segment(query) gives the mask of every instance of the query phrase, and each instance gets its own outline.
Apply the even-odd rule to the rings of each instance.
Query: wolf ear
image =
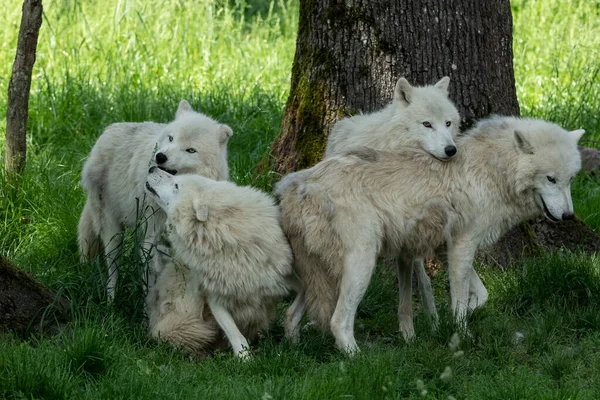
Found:
[[[394,97],[394,102],[396,102],[403,105],[403,106],[407,106],[411,103],[412,99],[412,92],[413,88],[407,80],[403,77],[397,81],[395,88]]]
[[[173,311],[174,309],[173,303],[170,301],[165,301],[163,302],[162,302],[159,308],[160,310],[160,314],[163,315],[167,314]]]
[[[580,130],[576,130],[568,132],[570,136],[574,139],[576,143],[580,140],[585,131],[584,129],[578,129]]]
[[[525,154],[534,154],[533,147],[525,137],[523,133],[515,129],[514,134],[515,142],[515,146],[519,152],[521,152]]]
[[[187,100],[181,100],[177,109],[175,117],[176,119],[180,117],[185,113],[189,112],[193,110],[190,104]]]
[[[448,90],[450,79],[448,76],[445,76],[437,82],[434,86],[435,87],[443,91],[447,94],[448,94]]]
[[[228,142],[229,138],[233,135],[233,131],[232,130],[228,125],[222,124],[219,128],[218,132],[219,134],[219,143],[224,144]]]
[[[201,203],[199,199],[194,199],[193,202],[193,207],[195,214],[197,220],[201,222],[206,222],[208,218],[209,210],[208,206],[205,204]]]

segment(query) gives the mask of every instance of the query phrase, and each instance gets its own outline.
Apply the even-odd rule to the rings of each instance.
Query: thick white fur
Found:
[[[441,246],[447,246],[452,307],[457,321],[463,324],[468,307],[470,274],[475,253],[478,248],[494,243],[508,230],[523,220],[543,214],[557,220],[573,218],[573,208],[570,193],[570,182],[582,165],[576,143],[584,131],[568,132],[556,125],[544,121],[509,117],[493,117],[478,124],[466,135],[456,141],[460,150],[452,162],[441,163],[421,149],[407,149],[395,152],[383,152],[365,148],[353,150],[343,156],[333,156],[310,169],[287,175],[276,188],[281,200],[283,226],[292,246],[304,286],[305,298],[297,301],[296,309],[307,307],[309,314],[324,328],[332,330],[339,348],[350,353],[358,351],[353,329],[356,310],[370,281],[377,256],[381,254],[409,257],[424,257],[432,254]],[[292,333],[297,327],[287,326]]]
[[[404,78],[400,78],[397,82],[392,103],[381,110],[368,114],[362,114],[340,120],[333,127],[328,139],[325,157],[344,153],[353,147],[367,147],[379,150],[393,151],[406,147],[416,147],[424,150],[441,160],[449,160],[455,153],[446,154],[446,148],[453,147],[456,153],[456,145],[454,139],[458,137],[460,119],[458,111],[448,96],[449,77],[444,77],[434,85],[414,87]],[[414,335],[412,320],[412,299],[408,294],[412,293],[412,277],[406,274],[408,263],[413,264],[422,298],[425,311],[433,317],[435,323],[438,318],[431,282],[424,268],[423,259],[412,260],[401,256],[396,260],[400,290],[398,311],[400,331],[408,342]],[[487,292],[484,286],[480,284],[473,287],[471,297],[471,307],[482,305],[487,299]],[[297,338],[297,332],[289,332],[288,335]],[[476,275],[473,283],[481,283]]]
[[[455,147],[455,139],[459,133],[460,116],[455,106],[448,97],[449,77],[444,77],[434,85],[414,87],[404,78],[400,78],[396,85],[393,101],[383,109],[369,114],[364,114],[342,119],[334,125],[328,138],[325,157],[342,153],[352,148],[360,146],[378,149],[393,150],[402,147],[412,146],[421,148],[443,161],[452,158],[444,151],[448,146]],[[424,123],[430,124],[428,128]]]
[[[109,297],[113,299],[117,280],[118,258],[124,229],[134,227],[139,220],[147,222],[144,251],[148,254],[164,226],[165,216],[152,199],[146,198],[144,188],[149,167],[156,164],[156,154],[162,153],[168,160],[160,165],[170,170],[176,170],[178,174],[199,174],[218,180],[228,180],[227,144],[232,132],[231,128],[193,110],[187,101],[183,100],[179,105],[175,120],[168,124],[148,122],[140,123],[118,123],[110,125],[98,139],[85,163],[82,173],[82,185],[87,192],[87,199],[78,225],[78,240],[82,261],[93,260],[103,249],[109,269],[109,276],[107,288]]]
[[[197,284],[190,277],[190,272],[188,268],[169,255],[158,254],[154,256],[161,258],[160,264],[163,268],[159,273],[151,274],[146,301],[146,308],[149,323],[148,330],[151,336],[158,340],[168,341],[181,346],[189,354],[196,357],[203,357],[216,347],[219,337],[219,327],[206,306],[206,299]]]
[[[292,270],[292,253],[281,227],[279,209],[270,196],[254,188],[237,186],[232,182],[217,181],[193,175],[173,176],[155,168],[147,177],[147,189],[167,215],[167,231],[176,259],[189,267],[189,281],[201,291],[201,295],[192,294],[199,301],[204,297],[215,319],[226,335],[237,357],[246,357],[248,344],[246,337],[255,337],[259,330],[266,329],[274,316],[276,303],[280,298],[288,293],[293,281]],[[164,282],[159,278],[157,286],[170,286],[171,282]],[[171,269],[176,264],[168,264]],[[168,332],[175,330],[167,327]]]

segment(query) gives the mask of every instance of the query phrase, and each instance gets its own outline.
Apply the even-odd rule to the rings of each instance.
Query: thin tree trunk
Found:
[[[463,118],[463,126],[469,126],[476,119],[491,113],[518,115],[519,109],[516,94],[512,61],[512,17],[509,0],[455,0],[403,1],[363,0],[348,1],[330,0],[308,0],[300,2],[300,17],[295,59],[293,64],[290,95],[286,106],[281,133],[274,143],[272,150],[274,170],[282,174],[313,165],[321,159],[331,126],[341,117],[380,108],[391,101],[395,82],[403,75],[413,84],[433,83],[446,75],[451,77],[450,96],[457,106]]]
[[[17,49],[8,91],[6,146],[6,169],[7,175],[21,173],[26,163],[26,132],[28,116],[28,105],[32,71],[35,60],[39,31],[42,21],[42,0],[25,0],[22,9],[22,16],[18,39]]]

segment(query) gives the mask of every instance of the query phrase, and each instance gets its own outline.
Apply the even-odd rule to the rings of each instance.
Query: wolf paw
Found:
[[[237,352],[236,351],[235,357],[241,361],[245,362],[249,361],[253,359],[253,356],[249,348],[244,348]]]

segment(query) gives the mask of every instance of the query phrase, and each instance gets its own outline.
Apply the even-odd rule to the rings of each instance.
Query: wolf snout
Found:
[[[574,218],[574,213],[563,213],[562,216],[562,220],[573,220]]]
[[[445,154],[449,157],[453,157],[457,152],[457,150],[455,146],[453,145],[448,145],[450,146],[446,146],[444,149]]]
[[[157,153],[155,157],[156,161],[158,164],[162,164],[166,162],[168,159],[166,155],[164,153],[160,152],[158,153]]]

